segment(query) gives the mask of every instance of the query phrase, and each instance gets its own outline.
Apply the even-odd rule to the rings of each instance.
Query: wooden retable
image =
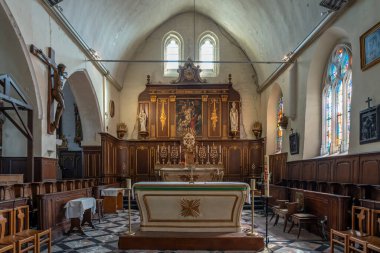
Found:
[[[301,230],[302,225],[305,224],[313,224],[318,225],[318,223],[320,220],[320,218],[315,215],[311,214],[303,213],[297,213],[292,215],[292,222],[291,226],[288,231],[288,234],[296,223],[297,226],[298,224],[298,232],[297,239],[299,238]]]

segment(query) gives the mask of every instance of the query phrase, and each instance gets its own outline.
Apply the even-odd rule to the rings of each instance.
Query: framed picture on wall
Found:
[[[360,37],[361,62],[361,70],[365,70],[371,67],[380,62],[380,22],[379,22],[371,28]]]
[[[293,133],[289,135],[289,143],[290,149],[289,147],[290,153],[291,155],[295,154],[299,154],[299,137],[298,133]]]
[[[360,144],[364,144],[379,141],[380,139],[380,105],[376,105],[378,106],[371,107],[360,112]]]

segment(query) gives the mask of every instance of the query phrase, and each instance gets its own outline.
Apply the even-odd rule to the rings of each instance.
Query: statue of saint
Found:
[[[146,114],[144,109],[143,109],[141,110],[140,111],[140,112],[138,116],[138,118],[140,122],[140,131],[142,132],[146,132],[147,130],[146,131],[146,126],[147,114]]]
[[[230,127],[231,132],[238,132],[238,123],[239,113],[237,108],[236,107],[236,103],[234,102],[232,102],[232,106],[230,110]]]

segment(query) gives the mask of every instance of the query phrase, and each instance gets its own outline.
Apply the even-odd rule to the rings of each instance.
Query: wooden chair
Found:
[[[104,216],[104,212],[103,199],[96,199],[96,211],[95,215],[97,215],[92,219],[96,219],[100,222],[99,223],[101,222],[101,218],[105,217]]]
[[[275,216],[278,209],[286,209],[286,203],[290,202],[287,200],[276,200],[277,204],[278,205],[272,206],[272,217],[271,215],[270,221],[272,221],[272,220]]]
[[[330,234],[330,241],[331,253],[334,253],[334,245],[339,245],[343,248],[344,252],[349,252],[349,237],[355,237],[356,239],[352,240],[356,243],[359,243],[361,238],[369,235],[370,229],[370,209],[368,208],[356,206],[352,206],[352,212],[351,216],[352,228],[351,230],[342,231],[338,231],[334,229],[331,229]],[[358,228],[355,227],[357,223]],[[359,250],[355,252],[360,252]]]
[[[292,215],[298,212],[298,208],[299,204],[298,202],[289,202],[285,205],[287,205],[287,208],[285,209],[280,209],[276,210],[276,219],[274,225],[274,226],[277,225],[278,221],[280,217],[284,219],[284,227],[283,231],[285,232],[288,220],[289,220]]]
[[[1,253],[6,252],[11,252],[15,253],[16,251],[15,242],[13,236],[12,238],[13,230],[13,223],[14,219],[13,214],[13,210],[11,209],[2,209],[4,210],[0,210],[0,251]]]
[[[29,243],[27,244],[33,243],[35,250],[35,252],[39,253],[41,245],[47,244],[48,252],[51,253],[51,229],[43,230],[44,231],[31,229],[29,227],[29,206],[21,206],[16,208],[15,209],[15,214],[16,218],[15,223],[15,237],[21,238],[19,242]]]
[[[367,239],[367,250],[370,252],[380,252],[380,210],[372,210],[371,215],[371,237],[370,235]]]

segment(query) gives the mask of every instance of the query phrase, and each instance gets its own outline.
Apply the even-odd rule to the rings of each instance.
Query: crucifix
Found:
[[[65,108],[63,95],[64,79],[66,79],[66,74],[65,70],[66,66],[64,64],[60,64],[56,65],[55,60],[55,54],[54,50],[50,47],[48,49],[48,57],[42,51],[42,50],[37,48],[32,44],[30,47],[30,52],[42,61],[48,68],[48,84],[47,119],[47,130],[48,134],[53,134],[55,130],[59,127],[59,122]],[[56,111],[54,115],[54,99],[57,103]],[[52,118],[54,121],[52,122]]]
[[[368,108],[371,108],[370,104],[372,100],[369,96],[365,102],[368,104]]]

